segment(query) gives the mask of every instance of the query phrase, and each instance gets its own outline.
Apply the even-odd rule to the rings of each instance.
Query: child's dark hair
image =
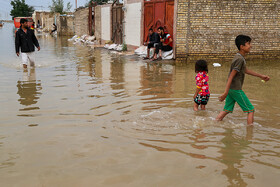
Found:
[[[195,72],[198,73],[196,72],[201,72],[205,71],[208,72],[208,68],[207,63],[205,60],[198,60],[195,64]]]
[[[153,32],[153,28],[151,28],[148,30]]]
[[[251,38],[249,36],[243,35],[238,35],[235,40],[235,43],[238,49],[239,50],[240,50],[240,46],[242,45],[245,46],[245,43],[250,42],[251,42]]]

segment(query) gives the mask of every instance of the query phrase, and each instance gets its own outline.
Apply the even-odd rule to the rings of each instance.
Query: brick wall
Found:
[[[90,34],[88,33],[89,31],[89,26],[88,21],[89,9],[87,8],[81,8],[77,9],[74,13],[74,19],[75,33],[76,35],[81,36],[85,34]]]
[[[198,55],[200,56],[204,55],[208,58],[213,57],[227,57],[238,51],[234,43],[235,37],[240,34],[250,35],[253,40],[253,45],[252,54],[259,55],[266,55],[275,56],[279,55],[280,49],[280,1],[278,0],[206,0],[177,0],[177,21],[176,25],[177,29],[176,50],[176,58],[186,58],[187,55],[194,56]]]

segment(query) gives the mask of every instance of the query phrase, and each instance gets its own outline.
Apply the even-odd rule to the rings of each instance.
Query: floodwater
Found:
[[[280,112],[279,81],[280,71],[279,60],[247,61],[248,68],[270,76],[272,80],[263,84],[258,77],[246,76],[244,90],[256,109],[254,126],[246,127],[246,116],[237,105],[234,113],[227,116],[223,122],[213,121],[224,105],[216,99],[224,90],[229,68],[230,61],[223,62],[221,67],[212,67],[213,62],[209,62],[209,70],[211,97],[205,111],[194,112],[192,108],[195,88],[193,63],[176,65],[172,61],[154,64],[147,63],[135,56],[118,55],[103,49],[94,49],[84,46],[75,46],[64,38],[53,38],[44,34],[38,35],[42,50],[36,53],[36,68],[24,72],[20,64],[20,58],[16,57],[14,49],[13,24],[6,24],[0,30],[0,86],[0,186],[168,186],[268,186],[273,187],[279,186],[280,166]]]

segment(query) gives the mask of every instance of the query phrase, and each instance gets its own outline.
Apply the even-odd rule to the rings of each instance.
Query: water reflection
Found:
[[[94,77],[94,58],[88,58],[90,59],[86,59],[79,62],[77,62],[77,75],[79,76],[84,75],[80,73],[83,72],[87,74],[88,76],[93,77]]]
[[[222,174],[226,176],[228,179],[229,184],[230,182],[230,186],[247,186],[247,184],[244,180],[244,175],[251,178],[255,177],[251,174],[245,174],[240,171],[244,166],[241,162],[244,160],[244,155],[243,151],[248,148],[248,147],[251,142],[249,141],[253,136],[253,126],[249,127],[247,127],[247,129],[246,138],[240,138],[235,134],[234,133],[234,129],[229,128],[225,128],[224,137],[221,141],[224,145],[221,149],[220,153],[222,153],[221,160],[221,162],[225,164],[228,167],[222,171]]]
[[[112,84],[111,85],[112,90],[120,90],[120,91],[124,89],[124,80],[125,82],[124,75],[124,59],[121,60],[117,59],[112,59],[111,63],[110,64],[111,69],[110,76],[111,74],[110,79]],[[112,93],[115,95],[121,94],[119,93]]]
[[[100,50],[96,51],[95,49],[94,54],[93,62],[94,61],[95,63],[94,64],[93,73],[95,77],[95,79],[96,77],[98,81],[96,82],[101,83],[102,83],[102,61],[100,60],[101,58],[101,54]]]
[[[35,69],[30,69],[29,73],[27,70],[24,70],[23,73],[23,77],[21,82],[20,79],[17,83],[18,92],[17,93],[20,97],[21,98],[17,100],[19,101],[21,105],[28,106],[37,103],[41,94],[43,94],[39,91],[42,89],[41,82],[37,80],[36,81],[36,76]]]
[[[173,93],[172,88],[172,82],[173,76],[171,71],[167,69],[163,69],[163,67],[162,63],[147,63],[146,67],[142,65],[141,72],[141,83],[142,87],[141,88],[142,92],[141,96],[150,95],[153,97],[148,99],[148,103],[152,103],[156,104],[154,106],[144,107],[143,110],[160,109],[158,108],[164,107],[161,105],[166,105],[171,102],[170,100],[166,99],[162,100],[161,98],[170,98]],[[147,99],[142,99],[145,100]]]

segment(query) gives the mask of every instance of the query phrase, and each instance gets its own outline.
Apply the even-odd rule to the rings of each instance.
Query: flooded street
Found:
[[[222,123],[214,120],[225,104],[218,101],[218,96],[224,91],[231,60],[223,62],[221,67],[212,67],[213,62],[209,62],[209,85],[211,92],[211,97],[205,111],[193,112],[193,97],[195,90],[195,75],[193,63],[175,65],[173,61],[154,64],[147,63],[137,56],[118,55],[104,49],[75,45],[66,40],[71,37],[56,38],[42,34],[37,35],[42,50],[36,53],[36,68],[25,73],[21,67],[21,59],[15,55],[13,24],[6,23],[0,30],[0,87],[0,176],[1,186],[152,186],[252,186],[256,187],[267,186],[274,187],[279,186],[280,166],[280,99],[279,94],[280,60],[256,60],[247,62],[248,68],[271,77],[269,82],[263,84],[259,78],[246,75],[243,89],[255,107],[255,126],[246,127],[246,116],[237,104],[233,113],[227,116]]]

